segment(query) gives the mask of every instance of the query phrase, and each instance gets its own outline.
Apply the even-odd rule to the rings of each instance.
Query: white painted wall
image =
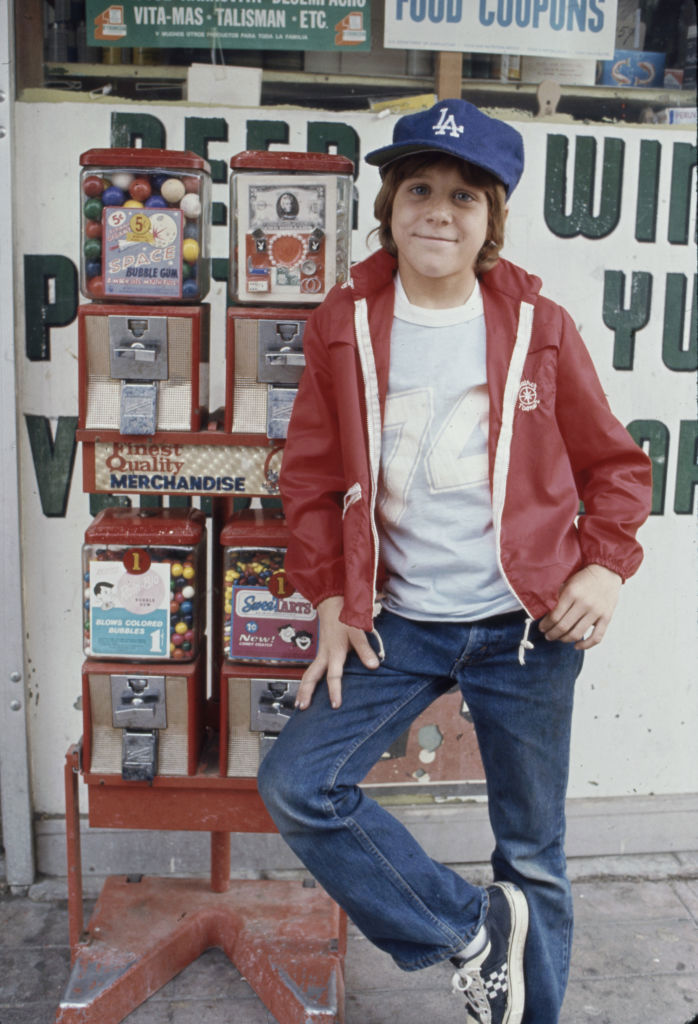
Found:
[[[698,702],[696,618],[696,536],[694,516],[673,513],[679,421],[695,419],[695,375],[667,370],[661,358],[665,274],[669,271],[688,276],[690,297],[695,266],[694,245],[671,245],[666,241],[672,152],[676,143],[694,143],[692,132],[644,125],[583,126],[529,120],[517,125],[525,136],[528,167],[513,199],[505,255],[543,277],[545,292],[567,306],[584,334],[613,407],[625,424],[635,419],[658,419],[669,427],[671,439],[665,514],[653,516],[640,535],[646,549],[645,565],[624,589],[617,615],[603,645],[589,655],[579,684],[570,795],[588,797],[698,792],[698,767],[694,739]],[[63,809],[62,763],[67,746],[81,736],[83,716],[76,705],[82,683],[80,551],[83,533],[90,520],[87,496],[81,493],[81,464],[78,452],[65,518],[43,516],[23,414],[36,413],[54,418],[77,414],[77,324],[52,330],[50,362],[29,362],[24,355],[23,255],[57,253],[78,262],[79,154],[89,148],[110,146],[110,117],[113,110],[145,109],[166,125],[168,148],[182,149],[184,116],[225,117],[229,125],[229,142],[210,144],[209,157],[226,161],[245,147],[247,120],[286,120],[290,127],[289,149],[305,150],[307,121],[340,121],[357,129],[363,154],[390,138],[394,117],[379,119],[369,113],[339,115],[322,111],[214,108],[49,102],[17,105],[17,188],[15,202],[19,241],[16,252],[19,315],[15,329],[19,371],[19,424],[27,668],[30,697],[30,746],[35,811],[59,815]],[[611,235],[603,240],[559,239],[546,227],[543,216],[546,140],[549,133],[569,136],[571,167],[576,136],[596,137],[601,158],[605,138],[623,139],[625,146],[622,219]],[[651,321],[637,336],[634,369],[628,372],[612,369],[613,334],[602,321],[604,270],[625,271],[643,270],[655,275]],[[657,242],[634,242],[640,141],[658,139],[663,150]],[[223,403],[225,286],[216,283],[212,290],[212,408]],[[359,174],[359,228],[354,237],[354,258],[366,255],[365,237],[373,225],[372,204],[378,181],[377,171],[364,165]],[[213,229],[213,255],[227,257],[227,228]],[[215,185],[213,200],[227,203],[227,186]],[[695,237],[695,212],[692,208],[690,239]]]

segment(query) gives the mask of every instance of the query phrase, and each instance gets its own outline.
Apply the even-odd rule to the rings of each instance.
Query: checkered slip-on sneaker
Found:
[[[485,921],[487,940],[485,947],[479,954],[466,960],[461,957],[450,958],[457,969],[452,980],[453,990],[465,996],[468,1024],[520,1024],[524,1007],[525,992],[523,968],[523,954],[528,925],[528,906],[523,893],[511,883],[497,883],[487,889],[490,902]]]

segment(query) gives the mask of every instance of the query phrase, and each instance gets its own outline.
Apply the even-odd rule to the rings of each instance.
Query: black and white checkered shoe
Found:
[[[452,980],[453,990],[465,996],[468,1024],[520,1024],[524,1007],[525,992],[523,966],[524,947],[528,926],[528,906],[523,893],[511,883],[497,883],[487,889],[490,904],[484,921],[488,939],[483,950],[472,958],[451,957],[456,970]]]

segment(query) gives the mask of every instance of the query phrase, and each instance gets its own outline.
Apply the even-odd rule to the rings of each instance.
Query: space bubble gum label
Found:
[[[105,295],[119,296],[126,294],[134,297],[151,298],[180,298],[182,293],[183,263],[183,213],[175,209],[148,211],[118,207],[107,207],[104,211],[104,283]]]

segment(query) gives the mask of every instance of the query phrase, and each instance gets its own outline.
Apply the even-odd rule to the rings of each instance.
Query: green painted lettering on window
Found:
[[[24,255],[25,330],[25,350],[28,359],[34,361],[50,361],[50,327],[65,327],[76,318],[78,305],[78,285],[77,268],[71,260],[61,255]]]
[[[627,430],[639,446],[646,449],[652,464],[652,502],[651,515],[664,515],[667,480],[667,473],[670,437],[669,431],[665,424],[656,420],[636,420],[627,425]]]
[[[65,517],[77,444],[75,436],[78,421],[77,417],[67,416],[58,418],[55,437],[52,436],[49,417],[25,414],[25,418],[36,476],[42,510],[46,517]]]
[[[625,288],[625,274],[621,271],[606,271],[604,276],[603,321],[605,325],[614,331],[613,368],[619,370],[632,370],[634,361],[635,337],[636,332],[646,326],[649,320],[651,307],[652,275],[646,272],[633,272],[631,279],[630,298],[630,308],[624,308],[623,303]]]
[[[661,158],[661,144],[657,141],[642,140],[640,150],[635,236],[636,240],[640,242],[655,242],[656,232],[658,201],[659,174]]]
[[[307,126],[307,148],[309,152],[320,153],[327,153],[334,152],[351,160],[354,165],[354,178],[358,177],[360,162],[360,141],[356,130],[348,125],[338,122],[309,122]]]
[[[213,141],[228,142],[228,122],[223,118],[211,118],[189,117],[185,119],[185,149],[195,152],[209,162],[211,170],[211,181],[217,184],[225,184],[228,179],[228,168],[225,160],[217,159],[210,159],[208,155],[208,142]],[[227,224],[227,205],[217,201],[211,204],[211,223],[216,226]]]
[[[602,170],[601,191],[598,214],[593,213],[595,202],[594,189],[596,165],[596,139],[589,137],[580,137],[576,139],[573,189],[571,211],[567,214],[567,183],[568,141],[566,136],[550,135],[547,142],[546,175],[544,211],[545,221],[550,230],[560,238],[571,238],[580,235],[595,239],[606,237],[616,228],[620,217],[623,176],[624,144],[622,140],[609,138],[605,140]]]
[[[211,263],[211,275],[215,281],[223,282],[228,281],[229,275],[229,258],[212,258]]]
[[[671,274],[666,275],[666,287],[662,355],[663,363],[671,370],[695,372],[698,368],[698,315],[697,311],[698,291],[698,277],[694,274],[692,304],[688,337],[688,347],[684,347],[684,332],[686,312],[687,281],[685,274]]]
[[[162,122],[153,115],[145,113],[123,113],[113,112],[111,118],[111,146],[117,148],[131,148],[139,145],[145,148],[166,148],[166,129]]]
[[[698,484],[698,421],[682,421],[680,427],[677,466],[677,474],[674,507],[674,511],[678,514],[691,514],[693,511],[695,491]]]
[[[251,150],[267,150],[272,143],[287,144],[289,140],[289,125],[283,121],[268,121],[248,120],[247,127],[246,149]]]
[[[675,244],[687,244],[689,237],[689,223],[692,195],[695,189],[693,172],[697,162],[697,147],[688,143],[676,143],[674,147],[673,156],[668,235],[669,242]]]

